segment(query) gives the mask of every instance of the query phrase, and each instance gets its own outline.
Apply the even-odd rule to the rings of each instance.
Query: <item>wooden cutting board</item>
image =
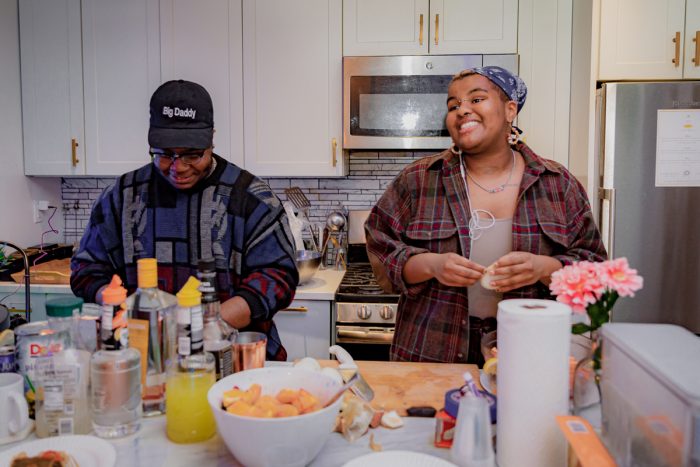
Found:
[[[70,258],[51,260],[34,266],[30,266],[30,284],[59,284],[66,285],[70,284]],[[11,275],[15,282],[23,284],[25,279],[24,274],[24,268],[22,270]]]
[[[361,374],[366,381],[374,391],[375,397],[371,404],[375,409],[390,410],[395,410],[402,416],[406,416],[406,409],[413,406],[431,406],[437,410],[444,408],[444,395],[449,390],[461,387],[464,383],[463,373],[470,370],[478,386],[479,372],[477,365],[462,364],[395,362],[356,361]],[[338,361],[319,361],[322,367],[337,367]]]

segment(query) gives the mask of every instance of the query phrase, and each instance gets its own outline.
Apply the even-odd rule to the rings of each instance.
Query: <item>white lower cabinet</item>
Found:
[[[290,306],[278,312],[274,318],[282,343],[287,352],[287,361],[293,361],[305,357],[312,357],[318,359],[329,359],[328,349],[331,344],[331,325],[332,301],[324,300],[294,300]]]

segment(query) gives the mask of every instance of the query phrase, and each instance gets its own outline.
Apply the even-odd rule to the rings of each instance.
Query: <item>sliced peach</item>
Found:
[[[275,416],[275,410],[267,409],[257,405],[252,407],[252,415],[253,417],[262,418],[274,418]]]
[[[237,401],[242,399],[242,398],[245,393],[246,392],[238,388],[235,388],[230,390],[223,393],[222,403],[225,408],[229,406]]]
[[[301,407],[301,413],[308,413],[309,411],[313,411],[314,407],[318,404],[318,399],[314,396],[303,389],[299,389],[299,400]]]
[[[268,395],[263,395],[256,401],[255,406],[260,407],[261,409],[276,411],[281,404],[275,397]]]
[[[239,400],[227,407],[226,411],[232,414],[244,416],[253,416],[253,406],[242,400]]]
[[[242,399],[251,405],[255,404],[255,403],[260,396],[261,392],[261,385],[254,383],[245,391],[245,394]]]
[[[299,391],[292,389],[283,389],[278,392],[276,396],[277,400],[284,404],[290,404],[299,397]]]
[[[278,417],[285,417],[296,416],[300,414],[298,408],[291,404],[282,404],[278,406],[277,411],[275,415]]]

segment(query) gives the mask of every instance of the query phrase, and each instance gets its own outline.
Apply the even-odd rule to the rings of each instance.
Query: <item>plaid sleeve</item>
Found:
[[[407,262],[413,255],[430,252],[426,249],[419,248],[406,244],[403,240],[402,235],[410,221],[412,216],[412,201],[406,182],[407,176],[403,171],[389,186],[372,210],[365,225],[367,248],[370,253],[376,256],[380,264],[384,265],[386,275],[396,290],[410,298],[416,297],[429,286],[430,281],[426,281],[416,284],[408,284],[404,281],[402,271]]]
[[[593,217],[587,195],[583,187],[576,178],[567,172],[568,183],[565,195],[565,207],[568,221],[567,232],[569,247],[566,253],[554,256],[565,266],[578,261],[588,261],[597,262],[607,260],[607,253],[603,244],[601,236]]]

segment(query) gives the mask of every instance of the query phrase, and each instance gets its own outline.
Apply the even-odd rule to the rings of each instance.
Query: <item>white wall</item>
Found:
[[[23,172],[23,152],[22,137],[18,15],[17,0],[0,0],[0,241],[8,241],[23,247],[40,244],[42,233],[48,229],[47,221],[52,209],[43,215],[41,223],[33,223],[32,206],[33,200],[46,200],[58,209],[52,220],[52,225],[60,231],[59,235],[48,234],[43,238],[47,242],[63,241],[63,227],[64,221],[61,203],[60,178],[48,178],[26,177]]]

